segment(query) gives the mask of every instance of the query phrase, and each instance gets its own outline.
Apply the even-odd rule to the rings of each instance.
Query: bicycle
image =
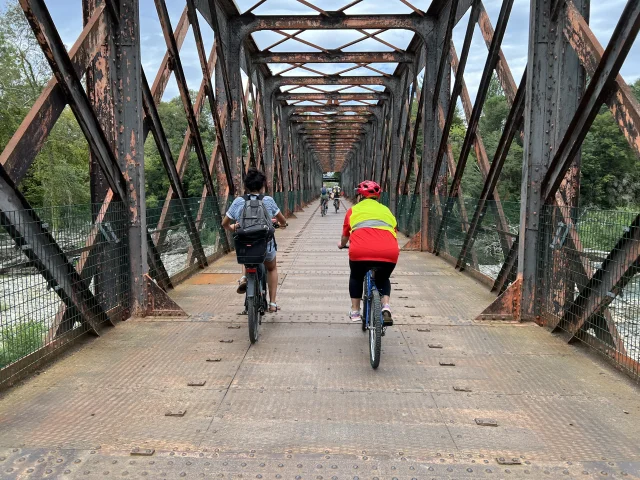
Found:
[[[362,331],[369,331],[369,343],[370,363],[373,369],[377,369],[379,365],[381,356],[381,339],[385,332],[385,328],[383,322],[380,294],[375,283],[375,268],[368,271],[365,277],[364,284],[363,313],[362,311]]]
[[[322,200],[321,203],[321,216],[323,217],[327,214],[328,208],[328,200]]]
[[[336,198],[335,200],[334,198],[334,203],[335,213],[337,214],[339,210],[340,202],[338,198]]]
[[[245,296],[245,311],[248,316],[249,337],[251,344],[258,342],[260,325],[268,307],[266,295],[266,269],[264,264],[249,264],[245,265],[247,281],[247,288]]]
[[[268,309],[266,276],[267,277],[266,269],[263,263],[258,264],[246,264],[245,269],[247,280],[247,287],[245,295],[245,312],[248,316],[248,322],[250,343],[253,344],[258,341],[260,326],[262,322],[262,318]],[[280,228],[278,223],[274,221],[274,228]]]

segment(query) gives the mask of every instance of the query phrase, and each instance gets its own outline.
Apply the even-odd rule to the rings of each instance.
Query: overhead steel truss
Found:
[[[133,313],[147,312],[149,290],[142,279],[148,271],[164,290],[173,287],[158,252],[165,241],[172,200],[179,200],[190,241],[189,262],[196,268],[208,265],[198,230],[207,198],[214,201],[219,222],[230,197],[242,191],[242,177],[251,165],[266,171],[269,194],[320,190],[323,172],[342,171],[342,185],[348,192],[363,178],[375,179],[389,195],[389,207],[397,213],[402,198],[413,196],[408,212],[422,220],[414,244],[437,255],[451,256],[446,232],[455,217],[465,238],[454,261],[458,269],[478,268],[474,244],[491,208],[505,262],[492,287],[498,293],[513,299],[511,314],[519,318],[537,319],[536,301],[542,294],[538,280],[539,216],[544,203],[568,208],[577,205],[580,146],[602,104],[609,106],[632,150],[640,156],[640,107],[619,72],[640,27],[640,2],[629,0],[606,49],[599,44],[588,25],[589,0],[531,0],[528,68],[518,84],[501,49],[514,1],[503,0],[494,28],[482,0],[434,0],[424,12],[416,1],[394,0],[410,14],[352,15],[349,10],[363,0],[348,1],[338,11],[327,11],[311,0],[294,0],[316,13],[307,15],[255,15],[255,10],[270,0],[260,0],[242,13],[231,0],[185,0],[181,17],[173,26],[164,0],[154,1],[167,50],[151,85],[140,63],[139,5],[137,0],[82,0],[85,13],[84,29],[70,50],[65,49],[44,0],[19,0],[54,75],[0,156],[0,212],[29,207],[18,188],[66,105],[71,108],[91,148],[92,200],[102,205],[93,233],[114,201],[126,202],[129,214],[130,293]],[[99,271],[69,264],[34,212],[18,222],[1,213],[2,223],[64,301],[60,319],[68,309],[95,331],[105,313],[87,286]],[[620,338],[607,308],[611,292],[619,291],[638,266],[636,220],[601,267],[595,270],[578,254],[579,274],[590,280],[586,288],[566,303],[561,325],[576,335],[597,311],[605,316],[613,340]],[[155,233],[147,233],[144,206],[144,142],[151,132],[170,183]],[[521,228],[513,233],[497,188],[511,145],[517,137],[524,144]],[[498,79],[510,108],[496,152],[489,156],[478,127],[493,75]],[[178,156],[172,155],[157,108],[173,75],[177,84],[188,127]],[[488,54],[473,102],[464,80],[475,30],[479,29]],[[180,52],[189,33],[194,38],[203,79],[194,99],[189,90]],[[193,150],[203,182],[200,210],[193,216],[186,205],[183,179]],[[473,211],[467,210],[461,185],[470,160],[475,162],[485,184]],[[336,48],[309,41],[304,33],[311,30],[352,30],[356,38]],[[459,100],[467,127],[460,151],[455,157],[450,136]],[[215,131],[213,152],[208,156],[199,123],[207,105]],[[401,29],[411,32],[413,38],[405,48],[394,44],[383,33]],[[453,30],[468,13],[462,49],[457,52],[452,40]],[[252,33],[269,29],[278,39],[260,49]],[[567,241],[577,253],[583,250],[576,229],[569,231]],[[282,205],[286,215],[303,206],[300,195]],[[214,42],[210,52],[205,51],[202,29],[213,29]],[[86,245],[89,256],[101,235],[91,234]],[[32,234],[44,244],[26,245],[24,238]],[[221,236],[222,249],[229,251],[229,238]],[[606,268],[613,262],[620,267],[615,274]],[[364,45],[376,45],[369,51],[360,51]],[[95,86],[102,78],[105,89]],[[248,147],[243,156],[243,137]]]

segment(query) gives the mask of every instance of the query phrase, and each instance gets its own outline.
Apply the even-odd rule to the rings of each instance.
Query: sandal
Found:
[[[270,302],[269,305],[269,313],[277,313],[279,309],[278,305],[274,302]]]

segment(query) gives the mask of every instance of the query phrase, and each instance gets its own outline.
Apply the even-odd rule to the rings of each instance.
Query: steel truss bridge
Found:
[[[1,291],[2,328],[33,327],[21,312],[36,312],[45,328],[29,333],[32,347],[8,359],[0,370],[0,385],[8,387],[49,365],[51,359],[95,334],[94,346],[109,341],[110,327],[130,318],[185,317],[207,321],[225,313],[226,290],[198,290],[194,285],[225,283],[236,267],[227,260],[233,241],[219,226],[230,200],[242,191],[243,174],[252,166],[266,171],[269,192],[292,220],[296,237],[284,237],[288,279],[323,271],[322,257],[336,254],[313,234],[322,230],[313,214],[325,172],[339,172],[343,189],[349,196],[360,179],[373,179],[384,187],[384,201],[398,218],[406,256],[416,263],[398,276],[456,276],[450,290],[465,289],[473,297],[464,314],[480,321],[545,332],[540,348],[557,348],[557,340],[589,346],[598,356],[582,360],[604,371],[603,358],[636,380],[640,374],[640,294],[636,295],[640,262],[640,214],[604,217],[598,226],[618,233],[597,250],[579,210],[581,146],[602,106],[609,108],[631,150],[640,157],[640,106],[620,72],[640,29],[640,1],[628,0],[607,45],[601,45],[590,28],[590,0],[530,0],[528,59],[525,72],[517,83],[504,54],[503,42],[514,8],[514,0],[501,0],[497,17],[491,19],[481,0],[396,1],[405,13],[354,14],[362,0],[327,9],[318,1],[290,0],[309,9],[307,14],[269,15],[269,0],[241,9],[231,0],[187,0],[178,22],[171,20],[166,0],[154,0],[166,50],[158,71],[144,71],[141,60],[140,6],[138,0],[82,0],[84,28],[72,47],[66,48],[44,0],[18,0],[54,75],[0,156],[0,249],[18,252],[13,260],[0,259],[0,273],[9,285]],[[71,109],[90,149],[91,203],[76,219],[75,243],[70,247],[62,226],[51,222],[52,210],[32,208],[19,188],[65,108]],[[631,444],[579,466],[591,476],[605,470],[620,476],[626,462],[638,474],[638,392],[620,375],[617,379],[629,401],[626,431]],[[487,152],[479,127],[493,77],[497,78],[509,107],[495,153]],[[177,156],[165,131],[159,105],[172,80],[177,85],[188,127]],[[170,185],[157,210],[146,205],[144,151],[153,141]],[[517,142],[523,145],[521,199],[517,206],[501,200],[498,188],[511,147]],[[487,48],[475,99],[464,81],[476,30]],[[188,88],[183,44],[193,39],[203,79],[196,93]],[[202,184],[202,196],[190,199],[183,182],[190,161],[198,163]],[[446,475],[491,475],[481,457],[459,463]],[[18,445],[20,427],[2,413],[29,384],[9,390],[4,408],[0,398],[0,432],[5,421]],[[480,196],[470,201],[461,189],[468,169],[478,169],[483,183]],[[413,304],[424,294],[435,306],[447,293],[408,279],[404,286],[423,285],[407,297]],[[354,39],[331,49],[309,32],[330,35],[334,31],[349,31]],[[451,137],[458,104],[463,108],[465,136],[454,153]],[[615,434],[592,425],[571,441],[602,433],[603,444]],[[200,309],[184,288],[190,285],[213,303]],[[411,31],[409,44],[396,46],[385,32]],[[429,311],[429,302],[403,317],[407,325]],[[524,476],[526,459],[501,459],[509,464]],[[452,39],[456,26],[466,33],[459,50]],[[259,48],[255,34],[267,31],[272,42]],[[494,270],[486,268],[487,243],[493,245]],[[205,113],[214,127],[214,138],[201,127]],[[21,452],[9,450],[0,460],[20,461]],[[0,341],[6,356],[13,338],[4,332]],[[345,468],[354,449],[339,450]],[[302,310],[282,322],[306,321]],[[562,474],[562,461],[553,457],[554,473]],[[135,343],[145,338],[125,324]],[[307,269],[301,254],[318,261]],[[558,372],[537,371],[560,382]],[[459,451],[484,451],[481,443]],[[26,464],[47,455],[32,452]],[[324,455],[318,445],[306,445],[315,454]],[[339,236],[339,225],[330,219],[331,231]],[[419,452],[414,448],[413,466],[419,468]],[[56,436],[55,445],[74,444]],[[309,240],[306,248],[297,243],[297,237]],[[209,50],[202,38],[215,38]],[[144,449],[144,437],[132,435]],[[54,365],[63,370],[67,357]],[[371,453],[357,452],[360,462]],[[179,449],[192,444],[176,440]],[[287,474],[295,476],[293,459]],[[72,225],[75,213],[65,216]]]

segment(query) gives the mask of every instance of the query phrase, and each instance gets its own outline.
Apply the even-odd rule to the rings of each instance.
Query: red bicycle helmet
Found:
[[[356,190],[356,193],[366,198],[379,198],[382,191],[380,185],[373,181],[365,180],[359,184]]]

